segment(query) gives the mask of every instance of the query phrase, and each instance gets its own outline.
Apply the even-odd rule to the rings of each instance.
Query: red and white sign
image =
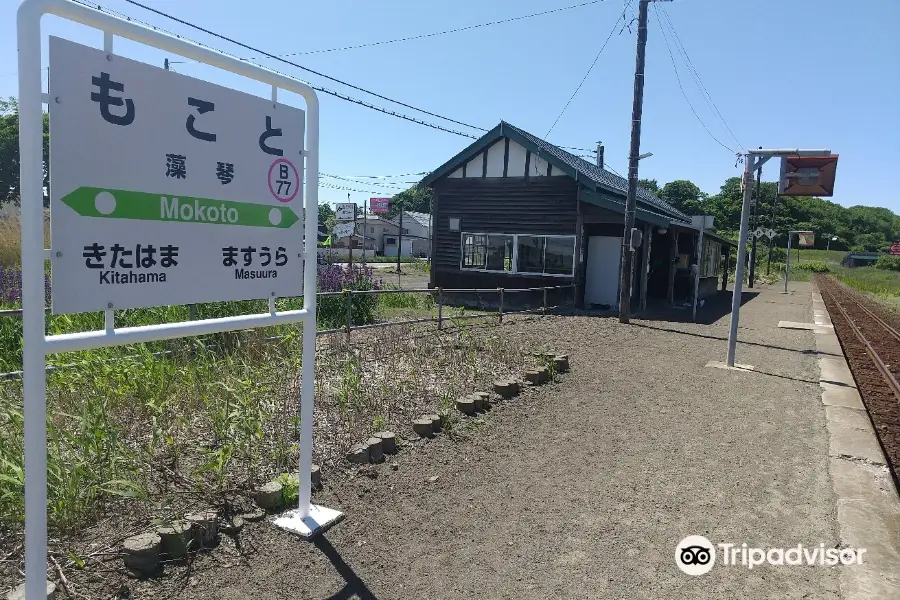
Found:
[[[896,241],[891,245],[890,250],[890,254],[893,255],[900,255],[900,241]]]
[[[806,247],[813,246],[815,239],[815,233],[812,231],[802,231],[798,232],[799,238],[799,245]]]
[[[370,212],[375,213],[388,213],[390,209],[391,202],[391,198],[376,198],[372,197],[370,200]]]

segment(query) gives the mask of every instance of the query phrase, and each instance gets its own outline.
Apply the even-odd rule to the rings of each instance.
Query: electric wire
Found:
[[[627,9],[632,4],[633,0],[628,0],[622,13],[613,26],[608,36],[582,79],[548,130],[544,137],[548,137],[564,114],[575,97],[580,90],[596,64],[618,27],[619,22],[624,20]]]
[[[326,53],[372,47],[434,37],[501,24],[509,23],[579,8],[599,3],[605,0],[593,0],[582,3],[505,19],[447,30],[393,39],[339,47],[281,54],[279,56],[285,57]]]
[[[664,39],[675,72],[676,78],[680,91],[698,122],[712,139],[721,146],[733,154],[741,154],[731,148],[718,139],[710,130],[700,117],[686,93],[683,86],[669,41],[664,28],[658,19],[658,25]],[[654,8],[656,11],[656,3],[653,3]]]
[[[702,80],[699,73],[691,60],[689,55],[665,6],[664,5],[659,7],[657,14],[661,16],[664,23],[668,28],[673,37],[673,42],[688,67],[689,72],[693,78],[711,111],[715,113],[739,148],[745,147],[736,136],[713,100],[711,95]]]
[[[92,9],[137,23],[159,32],[184,40],[234,59],[242,61],[303,83],[315,90],[387,115],[391,116],[437,130],[472,139],[478,139],[475,135],[459,131],[394,111],[341,93],[334,90],[311,84],[296,77],[273,68],[240,58],[231,53],[219,49],[196,41],[183,35],[176,34],[165,29],[95,3],[82,0],[71,0],[77,3]]]
[[[389,97],[326,74],[254,47],[227,36],[223,35],[167,13],[163,11],[143,4],[135,0],[124,0],[128,3],[144,9],[188,27],[241,47],[247,50],[295,67],[299,69],[334,82],[418,112],[453,123],[481,131],[487,131],[487,129],[444,116]]]
[[[402,190],[406,190],[410,186],[398,185],[402,182],[394,182],[384,183],[373,181],[364,181],[337,175],[320,172],[320,176],[331,178],[352,183],[379,187],[392,188]]]

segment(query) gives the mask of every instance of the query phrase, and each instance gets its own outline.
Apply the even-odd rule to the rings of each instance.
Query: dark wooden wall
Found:
[[[513,178],[445,178],[434,185],[434,217],[433,228],[432,285],[447,288],[518,288],[563,285],[571,283],[572,278],[511,275],[465,270],[460,270],[461,232],[554,235],[576,235],[577,211],[577,184],[571,177]],[[449,218],[460,218],[460,231],[449,231]]]

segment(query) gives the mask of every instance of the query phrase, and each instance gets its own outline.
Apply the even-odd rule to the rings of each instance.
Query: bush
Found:
[[[373,280],[373,270],[355,265],[351,267],[330,266],[320,269],[318,275],[318,292],[334,292],[346,290],[357,291],[380,289],[380,280]],[[346,300],[340,296],[319,297],[317,308],[317,321],[320,326],[327,329],[340,327],[346,325]],[[351,296],[351,320],[354,325],[368,324],[375,322],[378,299],[377,295],[368,294]]]
[[[814,261],[810,262],[803,262],[790,265],[792,270],[805,271],[816,273],[825,273],[829,272],[829,267],[824,261]]]
[[[900,256],[896,255],[883,255],[879,257],[874,266],[879,269],[894,271],[900,272]]]

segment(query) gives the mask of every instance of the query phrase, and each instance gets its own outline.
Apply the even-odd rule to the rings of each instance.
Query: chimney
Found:
[[[604,147],[601,142],[597,142],[596,158],[597,166],[602,169],[604,168]]]

